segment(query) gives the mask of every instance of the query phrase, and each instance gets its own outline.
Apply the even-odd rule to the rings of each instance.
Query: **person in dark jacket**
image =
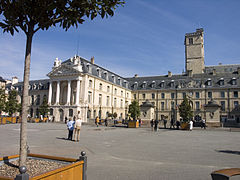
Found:
[[[154,122],[154,130],[157,131],[159,121],[156,119]]]

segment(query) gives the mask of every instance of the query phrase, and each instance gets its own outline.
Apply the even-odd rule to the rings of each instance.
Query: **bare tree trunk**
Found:
[[[33,28],[29,27],[29,32],[27,33],[26,52],[25,56],[24,75],[24,79],[23,84],[24,82],[23,88],[23,92],[22,111],[22,119],[20,131],[20,159],[19,166],[21,166],[26,165],[27,153],[27,124],[28,106],[28,93],[29,89],[28,88],[29,84],[30,68],[31,54],[31,50],[33,34]]]

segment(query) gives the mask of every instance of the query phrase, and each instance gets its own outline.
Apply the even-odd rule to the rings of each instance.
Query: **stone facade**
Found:
[[[154,112],[150,112],[154,114],[154,118],[160,120],[166,117],[169,122],[173,118],[175,121],[180,119],[178,107],[183,100],[184,96],[188,96],[191,100],[194,114],[194,119],[197,121],[202,119],[206,119],[206,111],[203,107],[213,99],[220,107],[218,121],[234,118],[231,115],[232,110],[239,105],[240,79],[240,64],[232,65],[228,65],[204,66],[204,58],[203,29],[198,29],[193,33],[187,33],[185,36],[185,73],[174,75],[169,71],[167,75],[147,77],[139,77],[136,75],[132,78],[124,78],[106,69],[95,64],[93,58],[89,61],[81,57],[77,56],[71,58],[63,62],[57,59],[55,60],[53,69],[48,75],[49,79],[30,82],[29,93],[30,116],[38,116],[38,109],[44,97],[48,98],[48,102],[51,108],[50,115],[55,117],[55,121],[63,121],[64,117],[75,116],[77,111],[81,111],[83,120],[94,119],[97,115],[101,118],[106,118],[109,113],[117,113],[118,118],[126,118],[128,107],[132,100],[138,100],[140,105],[147,101],[151,102],[154,107]],[[22,88],[22,83],[17,83],[12,86],[21,92]],[[216,118],[214,115],[214,123],[207,119],[207,124],[216,123]]]

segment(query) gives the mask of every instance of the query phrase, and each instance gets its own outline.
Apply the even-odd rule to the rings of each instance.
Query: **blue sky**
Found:
[[[205,37],[205,65],[216,65],[221,62],[223,64],[240,64],[240,22],[239,24],[240,13],[239,9],[240,5],[240,0],[170,0],[126,0],[125,6],[117,9],[114,17],[103,20],[99,18],[92,21],[88,20],[77,29],[73,28],[66,32],[60,28],[52,28],[47,31],[40,31],[35,34],[32,49],[31,74],[31,80],[47,78],[46,74],[51,71],[55,57],[57,57],[63,61],[77,54],[89,60],[93,55],[95,58],[95,63],[116,73],[124,77],[131,77],[137,74],[140,76],[148,76],[165,75],[169,70],[176,74],[181,74],[185,67],[184,40],[185,33],[194,32],[197,28],[204,27]],[[0,31],[0,67],[1,71],[0,76],[6,79],[11,79],[12,76],[17,76],[21,81],[23,74],[26,36],[22,33],[17,33],[12,37],[10,34]]]

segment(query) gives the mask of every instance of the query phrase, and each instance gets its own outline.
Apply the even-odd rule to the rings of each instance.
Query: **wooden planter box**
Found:
[[[183,124],[182,122],[180,126],[182,130],[189,130],[190,128],[190,127],[189,123],[185,122],[183,122]]]
[[[139,122],[137,121],[128,121],[128,128],[138,128],[139,126]]]
[[[83,152],[79,159],[67,158],[52,156],[43,155],[37,154],[28,154],[28,157],[44,159],[45,160],[50,160],[61,161],[66,163],[70,163],[62,167],[57,169],[40,174],[33,177],[29,178],[29,180],[75,180],[87,180],[86,177],[86,173],[87,165],[86,167],[87,158],[84,153],[83,155]],[[8,160],[11,162],[11,160],[15,160],[19,158],[19,155],[13,155],[15,156],[10,156],[2,158],[0,158],[0,162],[2,162]],[[15,178],[11,178],[5,177],[0,176],[0,180],[15,180]],[[25,178],[20,178],[21,180],[25,180]],[[22,173],[20,176],[23,175]]]

